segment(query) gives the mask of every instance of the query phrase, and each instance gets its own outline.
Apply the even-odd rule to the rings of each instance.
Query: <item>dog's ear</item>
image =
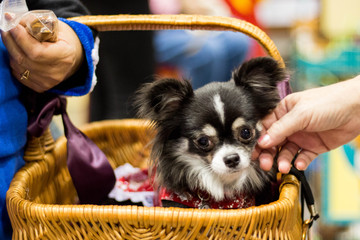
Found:
[[[160,121],[172,118],[189,100],[194,94],[192,87],[189,81],[185,80],[169,79],[158,79],[151,83],[144,84],[136,93],[135,100],[135,107],[137,110],[138,117],[144,118],[148,118],[155,121]]]
[[[277,84],[282,81],[287,77],[286,71],[281,67],[277,61],[269,57],[259,57],[250,60],[242,64],[238,69],[233,72],[233,78],[237,86],[242,87],[251,94],[254,100],[255,105],[259,111],[261,118],[265,116],[269,111],[276,107],[277,104],[280,100],[278,91]]]

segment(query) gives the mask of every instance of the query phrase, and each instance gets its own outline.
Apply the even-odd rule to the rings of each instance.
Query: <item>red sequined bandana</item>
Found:
[[[187,206],[192,208],[205,209],[234,209],[247,208],[255,205],[255,197],[244,194],[240,194],[231,198],[227,198],[221,201],[217,201],[209,196],[207,193],[200,191],[193,193],[187,192],[181,195],[161,187],[159,196],[160,200],[167,200],[175,202],[180,203]]]

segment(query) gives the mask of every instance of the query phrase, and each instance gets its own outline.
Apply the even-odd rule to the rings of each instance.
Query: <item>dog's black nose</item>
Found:
[[[224,162],[227,167],[231,168],[235,168],[240,162],[240,158],[238,154],[232,154],[224,157]]]

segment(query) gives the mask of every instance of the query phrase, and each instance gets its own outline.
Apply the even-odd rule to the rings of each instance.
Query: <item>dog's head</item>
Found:
[[[136,103],[138,107],[139,116],[152,119],[158,132],[154,142],[153,157],[156,168],[157,180],[159,184],[180,192],[186,189],[199,189],[206,190],[216,198],[221,199],[226,193],[234,191],[253,190],[261,187],[262,176],[256,162],[250,159],[262,127],[260,120],[273,109],[280,102],[276,84],[285,78],[285,72],[274,59],[264,57],[250,60],[233,72],[233,78],[227,82],[213,82],[193,92],[190,82],[185,80],[167,79],[159,80],[145,85],[139,90]]]

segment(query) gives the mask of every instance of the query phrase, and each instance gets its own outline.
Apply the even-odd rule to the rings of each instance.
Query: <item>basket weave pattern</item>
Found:
[[[52,139],[49,130],[42,137],[29,139],[28,146],[24,157],[27,163],[14,177],[7,195],[7,207],[14,231],[12,239],[149,239],[300,239],[302,232],[302,220],[300,215],[299,192],[299,182],[293,175],[285,175],[280,189],[280,196],[278,201],[266,205],[236,210],[227,210],[211,209],[207,210],[153,207],[77,205],[77,195],[68,172],[66,162],[66,138],[60,138],[55,144]],[[269,55],[284,64],[276,48],[270,39],[262,31],[250,24],[239,20],[220,17],[194,16],[179,15],[173,16],[163,16],[143,15],[137,16],[118,15],[114,16],[87,16],[73,19],[101,31],[175,29],[230,30],[244,32],[258,41],[268,51]],[[153,134],[148,122],[143,120],[128,119],[96,122],[85,126],[82,130],[88,137],[94,141],[105,154],[114,168],[128,162],[137,167],[145,167],[150,151],[150,144]]]

